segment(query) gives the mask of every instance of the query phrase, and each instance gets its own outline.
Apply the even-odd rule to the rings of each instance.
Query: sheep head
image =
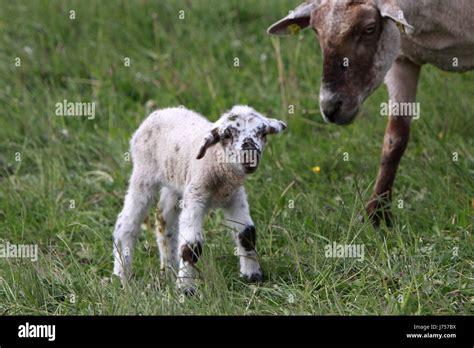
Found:
[[[271,26],[268,30],[269,34],[282,35],[296,33],[300,30],[311,27],[318,37],[323,54],[323,66],[322,81],[320,89],[320,107],[324,120],[338,124],[347,124],[353,121],[365,99],[379,86],[399,53],[401,33],[411,33],[413,28],[406,20],[402,11],[395,0],[314,0],[306,2],[299,6],[288,15]]]
[[[212,128],[204,138],[198,153],[197,159],[201,159],[205,156],[207,149],[216,144],[221,144],[221,151],[218,152],[218,161],[231,164],[239,167],[246,174],[254,173],[257,168],[263,152],[264,147],[267,141],[266,136],[279,133],[287,127],[285,123],[275,119],[267,118],[250,107],[246,106],[237,105],[220,117],[220,119],[213,124]]]

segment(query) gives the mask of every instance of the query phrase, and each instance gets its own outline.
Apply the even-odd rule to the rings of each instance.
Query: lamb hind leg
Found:
[[[178,224],[179,210],[178,206],[179,194],[164,186],[161,191],[160,199],[156,213],[156,224],[155,224],[157,243],[160,251],[160,266],[162,274],[164,274],[169,271],[175,271],[178,265],[177,241],[178,235]]]
[[[390,208],[392,192],[392,188],[395,178],[398,166],[408,144],[412,115],[405,115],[395,116],[391,115],[389,119],[384,138],[384,142],[382,154],[382,159],[377,178],[373,194],[366,208],[370,219],[375,226],[379,225],[381,220],[385,220],[388,225],[391,225],[391,215]],[[390,99],[395,103],[415,103],[417,87],[421,67],[405,58],[399,58],[393,65],[386,77],[386,83],[388,87]]]
[[[114,240],[113,245],[114,265],[113,274],[119,276],[124,285],[129,278],[131,271],[131,267],[134,247],[136,239],[140,231],[140,226],[143,220],[156,191],[155,185],[141,176],[137,170],[133,170],[128,191],[126,195],[123,210],[119,215],[114,229],[113,236]]]

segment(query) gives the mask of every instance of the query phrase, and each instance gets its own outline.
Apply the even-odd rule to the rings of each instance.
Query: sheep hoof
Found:
[[[162,267],[164,268],[160,268],[160,272],[159,276],[161,280],[166,281],[175,279],[174,277],[175,273],[172,267]]]
[[[115,282],[120,281],[122,287],[125,288],[130,284],[133,275],[131,273],[127,275],[123,274],[118,274],[114,273],[113,275],[112,273],[112,282]]]
[[[194,287],[187,287],[182,289],[182,293],[188,298],[193,297],[197,294],[197,291],[196,287],[192,286]]]
[[[381,222],[385,221],[386,226],[390,228],[393,226],[392,219],[392,214],[390,208],[390,202],[382,201],[372,201],[367,205],[366,209],[369,221],[371,222],[374,227],[380,227]]]
[[[243,279],[247,282],[251,283],[255,283],[259,284],[263,283],[264,279],[264,276],[262,272],[257,272],[259,273],[255,273],[248,275],[242,275]]]
[[[117,274],[112,274],[111,279],[111,283],[114,285],[122,287],[124,286],[124,283],[121,276]]]

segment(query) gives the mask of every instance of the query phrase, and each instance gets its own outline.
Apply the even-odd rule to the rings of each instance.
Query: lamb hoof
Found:
[[[116,284],[123,287],[124,285],[124,284],[123,280],[121,276],[117,274],[112,274],[111,278],[111,282],[112,284]]]
[[[125,288],[130,282],[132,278],[132,274],[125,275],[124,273],[113,273],[112,276],[112,281],[114,282],[119,280],[122,286],[123,287]]]
[[[183,289],[182,290],[183,293],[187,298],[196,296],[197,292],[197,291],[196,287],[188,287]]]
[[[160,279],[164,280],[168,280],[175,279],[173,278],[176,273],[175,273],[173,268],[171,267],[162,267],[164,268],[160,268],[160,273],[159,275]]]
[[[246,282],[253,283],[261,284],[264,280],[264,276],[262,272],[257,272],[259,273],[254,273],[250,275],[245,275],[245,274],[242,276]]]

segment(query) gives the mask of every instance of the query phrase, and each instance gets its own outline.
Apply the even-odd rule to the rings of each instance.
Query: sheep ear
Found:
[[[414,32],[414,27],[409,24],[406,20],[403,12],[399,6],[392,0],[380,0],[378,6],[382,17],[391,19],[391,20],[395,21],[401,32],[411,34]]]
[[[310,24],[311,14],[316,5],[316,1],[311,1],[310,3],[306,2],[300,5],[289,13],[289,15],[283,18],[272,25],[267,29],[267,33],[270,34],[281,36],[292,34],[297,34],[301,30],[306,29]]]
[[[266,127],[265,132],[265,134],[277,134],[281,132],[287,128],[287,124],[282,121],[274,119],[269,119],[269,123]]]
[[[217,128],[214,128],[206,135],[199,150],[198,154],[196,158],[197,159],[202,159],[205,155],[208,148],[216,144],[220,139],[219,135],[218,130]]]

